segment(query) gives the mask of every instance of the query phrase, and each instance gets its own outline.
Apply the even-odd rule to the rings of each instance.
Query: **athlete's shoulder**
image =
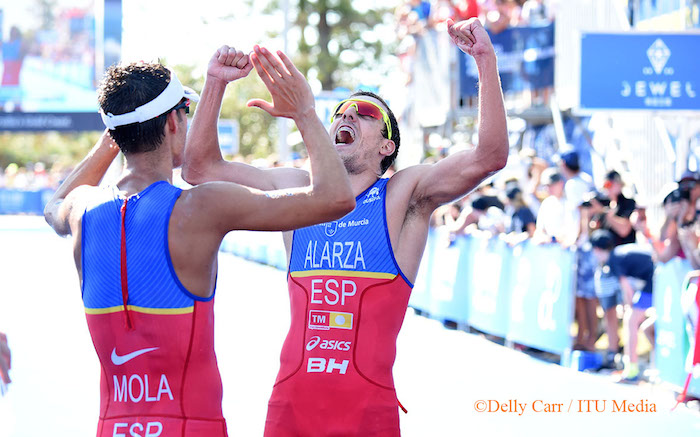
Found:
[[[431,166],[430,164],[418,164],[403,169],[392,175],[387,183],[387,196],[390,198],[411,196],[422,177],[428,172]]]

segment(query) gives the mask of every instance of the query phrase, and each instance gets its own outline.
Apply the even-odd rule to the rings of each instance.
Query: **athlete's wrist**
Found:
[[[292,118],[300,130],[320,121],[313,105],[300,110],[295,112],[292,116]]]

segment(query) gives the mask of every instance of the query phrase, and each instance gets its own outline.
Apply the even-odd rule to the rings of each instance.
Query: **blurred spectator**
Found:
[[[697,204],[700,197],[700,174],[690,171],[685,171],[678,183],[681,196],[679,224],[682,226],[688,226],[695,222],[697,217]]]
[[[503,204],[496,198],[489,196],[481,196],[472,203],[472,209],[477,214],[478,218],[477,226],[479,230],[488,231],[493,235],[497,235],[505,232],[506,216],[503,210]]]
[[[625,197],[622,192],[623,186],[622,180],[620,174],[615,171],[609,171],[605,177],[604,190],[605,192],[590,199],[590,213],[592,218],[591,225],[593,229],[607,229],[613,233],[615,246],[623,244],[634,243],[636,240],[636,236],[631,224],[630,217],[635,210],[636,204],[633,199]]]
[[[663,197],[662,203],[664,212],[663,221],[658,233],[658,238],[653,235],[647,224],[645,208],[638,208],[631,217],[632,226],[638,233],[638,242],[646,241],[654,253],[655,261],[663,263],[667,262],[677,256],[684,258],[685,257],[678,238],[678,220],[680,213],[680,208],[681,194],[679,189],[675,185],[666,189],[667,193]]]
[[[19,167],[16,174],[14,178],[14,188],[23,190],[28,188],[29,184],[29,179],[28,172],[26,167]]]
[[[527,179],[523,184],[523,195],[526,202],[529,206],[534,214],[537,216],[541,203],[549,194],[546,190],[540,192],[541,180],[541,176],[544,170],[548,168],[547,162],[543,159],[538,157],[533,149],[529,148],[524,148],[519,153],[519,159],[526,167],[525,175]]]
[[[49,181],[48,175],[46,171],[45,164],[42,162],[38,162],[33,165],[33,172],[31,180],[31,189],[40,189],[48,187]]]
[[[558,161],[559,169],[566,180],[564,188],[566,201],[569,208],[573,210],[578,217],[579,214],[578,209],[584,201],[587,194],[594,190],[594,184],[591,176],[586,173],[581,171],[579,161],[578,155],[576,151],[570,151],[561,154]]]
[[[679,203],[677,223],[677,238],[682,251],[692,265],[694,269],[700,269],[700,253],[698,250],[698,236],[700,232],[700,221],[697,220],[697,204],[700,197],[700,174],[686,170],[678,182],[680,199]]]
[[[429,22],[430,26],[437,26],[438,24],[446,22],[448,18],[452,18],[454,20],[455,15],[455,11],[452,0],[437,0],[431,10]],[[446,30],[446,26],[444,29]]]
[[[521,16],[523,24],[536,26],[546,24],[550,22],[550,18],[544,0],[528,0],[524,2],[521,11]]]
[[[462,205],[458,202],[454,202],[446,206],[446,210],[443,219],[443,224],[450,227],[454,227],[454,225],[460,217],[462,210]]]
[[[456,0],[454,3],[454,9],[455,7],[454,15],[455,13],[454,21],[461,21],[480,16],[479,15],[479,6],[477,0]]]
[[[506,212],[510,218],[510,222],[506,232],[510,234],[516,234],[515,239],[509,242],[516,243],[527,238],[531,238],[534,234],[536,226],[536,220],[535,216],[524,200],[522,190],[516,185],[511,185],[506,191],[506,195],[508,200],[508,204],[506,208]]]
[[[9,39],[1,44],[3,63],[3,72],[1,82],[0,82],[3,89],[2,98],[0,101],[0,107],[6,112],[21,111],[21,103],[22,95],[20,85],[20,75],[24,59],[27,53],[27,46],[18,27],[12,25],[9,35]]]
[[[569,247],[575,243],[578,233],[577,223],[571,212],[567,207],[564,196],[564,180],[561,174],[554,168],[548,168],[542,174],[541,183],[547,187],[549,196],[543,200],[537,216],[536,227],[536,233],[533,241],[537,243],[557,242],[565,247]]]
[[[575,299],[575,315],[578,331],[573,349],[594,351],[597,338],[598,317],[596,312],[597,304],[594,282],[595,268],[595,262],[587,240],[588,215],[582,219],[581,207],[588,193],[594,189],[593,181],[590,175],[580,170],[578,153],[573,150],[561,154],[558,161],[559,168],[566,180],[564,188],[567,209],[574,218],[575,225],[578,230],[576,238],[576,257],[577,267]],[[581,236],[582,230],[585,235]]]
[[[6,334],[0,332],[0,391],[2,395],[6,390],[7,385],[11,383],[11,379],[9,375],[9,371],[11,368],[11,353],[8,345],[7,338]]]
[[[15,163],[10,163],[6,168],[4,174],[4,182],[6,187],[11,188],[15,187],[15,179],[19,170],[19,166]]]
[[[459,227],[458,223],[460,219],[463,209],[461,201],[458,201],[443,205],[436,209],[431,217],[431,227],[438,227],[445,226],[451,230],[456,229]]]
[[[413,79],[414,67],[416,56],[418,39],[423,35],[428,25],[428,20],[430,16],[430,3],[425,1],[415,0],[409,0],[397,7],[395,15],[397,21],[396,30],[397,36],[400,42],[396,50],[396,54],[399,59],[401,68],[406,77],[406,84],[411,83]]]
[[[488,31],[493,34],[497,34],[505,30],[511,26],[511,21],[513,18],[513,11],[516,6],[514,0],[495,0],[494,4],[489,3],[485,3],[485,5],[490,8],[486,11],[485,18],[485,26]]]
[[[684,226],[678,229],[678,240],[683,252],[690,263],[693,269],[697,270],[700,269],[700,249],[699,240],[700,228],[697,222],[690,225]]]
[[[480,218],[485,212],[485,208],[477,209],[482,207],[477,203],[476,208],[475,208],[472,201],[473,196],[469,195],[462,207],[459,217],[455,221],[450,223],[449,219],[445,219],[445,225],[449,226],[449,230],[452,238],[471,232],[470,229],[476,228]]]
[[[591,243],[598,265],[597,275],[601,276],[606,275],[619,281],[619,288],[625,309],[625,314],[623,320],[623,331],[627,336],[624,348],[624,367],[620,382],[633,382],[639,380],[639,371],[637,349],[638,331],[645,318],[645,313],[652,305],[653,279],[654,265],[651,253],[645,250],[636,244],[627,244],[615,246],[615,237],[609,230],[597,230],[591,236]],[[616,294],[609,296],[602,296],[606,290],[601,290],[599,297],[601,304],[606,310],[606,330],[610,339],[617,339],[618,320],[615,309],[620,297]],[[608,362],[612,352],[608,351]],[[654,340],[650,338],[652,345]],[[604,285],[599,281],[600,286]]]
[[[419,0],[410,0],[409,3],[412,12],[416,13],[419,21],[425,24],[427,24],[429,17],[430,19],[431,8],[431,4],[429,1]]]

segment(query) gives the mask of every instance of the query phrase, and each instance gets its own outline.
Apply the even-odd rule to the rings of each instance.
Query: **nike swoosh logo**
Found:
[[[158,349],[158,347],[153,347],[151,348],[147,348],[135,351],[125,355],[119,356],[116,352],[116,348],[114,348],[111,355],[111,359],[114,364],[118,366],[123,364],[141,355],[152,351]]]

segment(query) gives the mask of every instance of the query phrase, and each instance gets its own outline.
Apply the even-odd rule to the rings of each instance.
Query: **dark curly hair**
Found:
[[[107,70],[98,90],[98,102],[103,112],[117,115],[130,112],[154,99],[166,88],[170,81],[170,71],[160,63],[131,63],[122,65],[114,65]],[[164,139],[166,121],[169,110],[154,118],[141,123],[135,123],[117,127],[109,132],[124,154],[155,151]]]
[[[395,151],[390,155],[385,157],[381,162],[381,174],[384,174],[389,167],[393,164],[398,154],[400,143],[400,135],[398,123],[393,113],[385,101],[379,96],[371,91],[359,90],[352,94],[352,97],[364,96],[371,97],[379,101],[386,109],[389,117],[392,133],[391,139],[395,145]],[[383,137],[386,137],[388,132],[385,125],[382,130]]]

